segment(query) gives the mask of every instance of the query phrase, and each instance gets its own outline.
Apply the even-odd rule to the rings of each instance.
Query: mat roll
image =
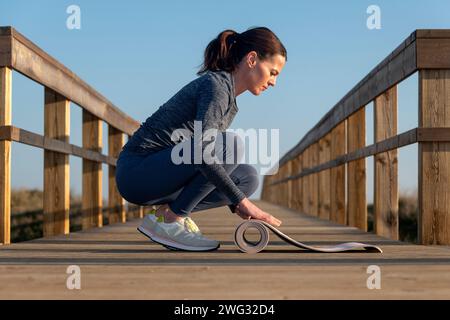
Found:
[[[235,229],[234,242],[242,252],[253,254],[253,253],[257,253],[265,249],[269,242],[269,229],[282,240],[296,247],[311,251],[322,252],[343,252],[353,250],[363,250],[367,252],[377,252],[382,253],[382,249],[374,245],[356,242],[347,242],[332,246],[311,246],[297,241],[291,238],[273,226],[260,220],[251,219],[243,222]],[[248,241],[245,237],[245,232],[249,229],[256,229],[260,235],[260,239],[256,242]]]

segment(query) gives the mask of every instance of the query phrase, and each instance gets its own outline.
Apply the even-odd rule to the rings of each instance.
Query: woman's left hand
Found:
[[[235,209],[235,213],[242,218],[242,219],[247,220],[251,219],[251,216],[245,213],[239,211],[239,205],[237,205]]]

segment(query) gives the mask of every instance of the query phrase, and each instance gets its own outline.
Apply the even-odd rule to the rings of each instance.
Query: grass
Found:
[[[399,199],[398,211],[399,223],[399,240],[413,243],[417,243],[418,237],[418,221],[417,223],[418,215],[418,205],[417,190],[410,192],[400,192]],[[372,232],[374,231],[373,220],[373,204],[368,204],[368,231]]]
[[[38,189],[15,188],[11,190],[11,242],[19,242],[43,237],[43,191]],[[75,232],[81,230],[82,201],[81,196],[76,194],[71,189],[70,194],[70,207],[69,211],[70,219],[70,232]],[[108,202],[103,198],[103,224],[108,225]],[[126,211],[130,214],[134,214],[128,210]]]

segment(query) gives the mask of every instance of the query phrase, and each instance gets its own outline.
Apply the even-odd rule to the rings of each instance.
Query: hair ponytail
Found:
[[[197,75],[201,75],[209,71],[218,71],[222,70],[231,72],[234,71],[237,65],[248,52],[252,51],[256,51],[260,59],[264,60],[275,54],[281,54],[287,60],[287,51],[276,35],[269,29],[265,27],[258,27],[248,30],[240,34],[230,29],[224,30],[214,39],[207,45],[204,54],[204,61]]]

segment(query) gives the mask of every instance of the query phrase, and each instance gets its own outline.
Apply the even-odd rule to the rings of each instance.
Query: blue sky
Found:
[[[363,0],[333,1],[213,1],[209,0],[169,1],[10,1],[0,0],[0,26],[11,25],[78,75],[137,121],[142,122],[182,87],[195,78],[206,45],[224,29],[233,29],[240,33],[253,26],[266,26],[276,33],[287,49],[288,60],[275,85],[258,97],[247,92],[236,98],[240,110],[229,129],[265,128],[280,130],[280,156],[293,147],[320,118],[375,66],[417,28],[450,28],[450,2],[434,0],[422,1],[367,1]],[[13,125],[43,134],[43,87],[15,72],[13,78]],[[13,143],[12,187],[43,188],[43,150]],[[417,126],[417,76],[413,75],[399,86],[399,133]],[[417,146],[410,146],[399,150],[400,188],[405,191],[417,187]],[[81,145],[81,109],[72,103],[71,112],[71,143]],[[66,27],[67,7],[74,4],[81,8],[81,30],[70,30]],[[81,193],[81,159],[70,156],[71,172],[71,188],[77,193]],[[368,6],[375,4],[381,8],[381,29],[369,30],[366,25]],[[367,108],[367,144],[373,143],[373,110],[371,104]],[[372,200],[373,186],[373,160],[368,157],[368,201]],[[107,198],[107,167],[103,166],[104,186],[103,195]],[[105,124],[104,129],[104,147],[107,132]],[[259,198],[259,189],[252,198]]]

